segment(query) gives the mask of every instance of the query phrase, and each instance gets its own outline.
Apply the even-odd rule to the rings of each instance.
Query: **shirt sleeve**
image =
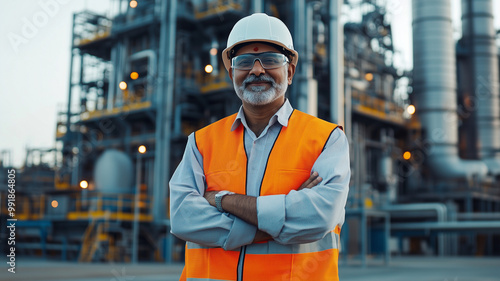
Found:
[[[244,245],[251,244],[258,228],[232,215],[221,213],[214,207],[209,204],[207,200],[203,197],[205,189],[205,178],[203,170],[203,162],[202,157],[196,145],[193,132],[189,137],[182,161],[180,163],[170,181],[170,205],[171,233],[184,240],[193,242],[210,247],[221,247],[227,250],[235,249]]]
[[[350,173],[349,146],[345,134],[339,129],[335,129],[327,143],[323,151],[313,165],[312,171],[317,171],[323,179],[317,186],[297,191],[293,190],[286,195],[279,195],[261,196],[257,198],[257,210],[259,229],[271,235],[275,241],[284,244],[309,243],[321,239],[337,225],[342,226],[345,218],[345,206],[349,189]]]

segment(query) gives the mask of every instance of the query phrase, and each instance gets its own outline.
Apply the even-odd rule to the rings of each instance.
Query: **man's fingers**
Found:
[[[316,178],[309,183],[306,187],[307,188],[311,188],[315,186],[321,182],[322,180],[322,178],[318,176]]]
[[[308,179],[304,182],[303,186],[306,187],[307,187],[318,177],[318,173],[317,172],[313,172]]]
[[[310,175],[310,177],[299,187],[299,191],[300,190],[304,188],[311,188],[317,185],[322,179],[316,171]]]
[[[318,176],[316,172],[313,172],[310,176],[302,185],[303,187],[307,187],[311,182],[315,180],[317,176]]]

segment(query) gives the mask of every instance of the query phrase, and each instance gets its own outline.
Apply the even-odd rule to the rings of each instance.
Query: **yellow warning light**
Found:
[[[365,75],[365,79],[368,81],[372,81],[373,79],[373,74],[371,73],[366,73]]]
[[[407,151],[405,153],[404,151],[403,157],[405,160],[409,160],[411,157],[411,152]]]
[[[365,207],[368,208],[372,208],[373,206],[373,202],[371,198],[366,198],[364,199]]]
[[[139,153],[144,154],[146,151],[146,147],[143,145],[142,145],[138,147],[138,151]]]
[[[131,8],[136,8],[138,4],[139,3],[135,0],[131,0],[129,4]]]
[[[119,84],[119,88],[122,90],[126,90],[127,88],[127,83],[123,81],[122,80]]]
[[[217,55],[217,48],[211,48],[210,51],[210,55],[214,56]]]
[[[51,202],[51,206],[54,208],[57,208],[58,206],[58,201],[54,200]]]
[[[86,180],[82,180],[80,183],[80,187],[83,189],[89,188],[88,187],[88,182]]]
[[[139,78],[139,74],[137,72],[133,72],[130,74],[130,78],[133,80],[135,80]]]
[[[414,105],[409,105],[406,110],[408,114],[413,115],[416,111],[416,109]]]
[[[209,64],[205,66],[205,72],[207,73],[211,73],[213,70],[213,66]]]

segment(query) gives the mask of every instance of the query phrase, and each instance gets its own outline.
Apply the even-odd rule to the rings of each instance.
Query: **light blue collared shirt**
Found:
[[[327,142],[323,151],[316,160],[311,171],[317,171],[323,180],[315,187],[298,191],[294,190],[285,195],[258,196],[261,183],[269,154],[282,126],[288,126],[288,121],[293,109],[287,99],[284,104],[271,118],[265,129],[258,138],[249,128],[242,107],[241,107],[231,128],[231,132],[241,125],[245,128],[244,142],[248,159],[247,182],[247,195],[257,196],[258,228],[230,214],[220,212],[203,198],[206,184],[203,167],[203,159],[195,143],[194,133],[189,136],[184,155],[170,182],[170,208],[172,233],[182,239],[206,246],[219,247],[230,250],[252,243],[257,228],[271,235],[275,241],[284,244],[308,243],[321,239],[337,225],[343,225],[345,214],[345,206],[349,187],[350,173],[349,148],[346,136],[341,130],[335,129]]]

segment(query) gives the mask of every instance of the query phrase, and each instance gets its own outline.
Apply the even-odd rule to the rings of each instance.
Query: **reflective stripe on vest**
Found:
[[[233,251],[226,251],[221,248],[209,248],[189,241],[186,245],[186,264],[180,280],[338,280],[338,252],[340,228],[338,226],[322,239],[311,243],[283,245],[273,241],[248,245]],[[287,127],[282,127],[270,153],[260,188],[260,195],[286,194],[290,191],[298,189],[309,176],[314,163],[322,151],[336,125],[298,111],[294,109]],[[244,126],[240,125],[234,132],[229,131],[236,117],[236,113],[195,132],[195,138],[197,147],[203,157],[203,165],[208,191],[227,190],[246,195],[247,160],[244,141]]]

